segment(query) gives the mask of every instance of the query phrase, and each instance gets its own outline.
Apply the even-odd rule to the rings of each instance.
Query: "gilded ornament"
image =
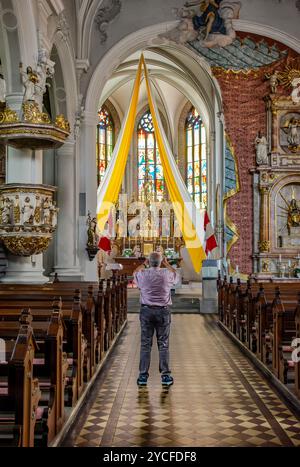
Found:
[[[259,251],[262,253],[269,252],[270,250],[270,241],[268,241],[264,240],[264,241],[259,242]]]
[[[37,237],[31,236],[33,237],[9,236],[7,237],[2,235],[2,239],[6,248],[13,254],[17,256],[23,256],[23,257],[41,254],[42,253],[47,250],[49,246],[52,239],[51,237]]]
[[[265,260],[264,262],[263,260],[262,267],[262,272],[266,272],[265,273],[269,272],[269,264],[270,264],[269,260]]]
[[[19,225],[21,217],[21,213],[19,199],[19,195],[16,195],[16,196],[13,209],[14,219],[14,223]]]
[[[46,113],[40,111],[38,104],[35,102],[28,102],[28,101],[23,103],[23,114],[24,122],[28,123],[37,124],[51,124],[51,121],[49,117]]]
[[[2,112],[0,112],[0,124],[11,124],[18,123],[19,121],[19,119],[17,113],[8,107],[6,106]]]
[[[56,126],[61,129],[69,133],[70,131],[70,125],[68,121],[64,116],[64,115],[61,114],[57,116],[55,122],[55,126]]]

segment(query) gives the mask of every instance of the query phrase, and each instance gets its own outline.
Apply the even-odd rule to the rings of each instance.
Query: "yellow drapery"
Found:
[[[204,245],[204,217],[199,215],[182,180],[170,149],[168,145],[152,93],[151,84],[149,80],[148,72],[143,53],[140,59],[134,86],[132,97],[127,115],[126,121],[122,128],[109,166],[102,182],[98,190],[98,206],[97,210],[98,226],[100,230],[103,230],[112,206],[117,200],[120,190],[124,174],[134,127],[140,86],[143,67],[144,73],[148,97],[148,100],[163,169],[164,176],[174,211],[195,271],[201,272],[202,262],[206,257]]]

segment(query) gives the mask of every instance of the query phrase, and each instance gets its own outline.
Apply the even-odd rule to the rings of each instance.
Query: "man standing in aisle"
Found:
[[[171,288],[176,283],[177,277],[176,271],[160,253],[154,252],[150,254],[148,260],[134,271],[134,278],[137,285],[140,290],[141,296],[140,322],[141,324],[141,347],[139,373],[137,383],[140,387],[147,385],[151,356],[152,341],[155,330],[159,353],[159,370],[161,374],[162,385],[169,386],[173,384],[173,380],[169,366],[169,339],[171,319],[171,313],[169,307],[172,303],[171,298]],[[165,268],[160,268],[162,264]]]

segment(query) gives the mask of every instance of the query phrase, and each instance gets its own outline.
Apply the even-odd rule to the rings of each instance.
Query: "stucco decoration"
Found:
[[[97,24],[97,28],[100,34],[100,43],[102,44],[106,42],[107,38],[107,29],[110,22],[120,13],[122,4],[120,0],[105,0],[104,5],[98,11],[95,18],[95,23]]]
[[[160,35],[161,38],[166,38],[180,44],[184,44],[188,42],[199,41],[201,46],[206,48],[223,47],[231,44],[237,36],[233,26],[233,20],[238,19],[241,3],[238,1],[220,0],[222,1],[207,1],[203,8],[203,2],[198,1],[192,2],[188,2],[181,8],[174,8],[172,11],[180,21],[178,25],[172,30]],[[215,18],[211,24],[209,18]],[[192,8],[200,6],[200,13],[198,8]]]

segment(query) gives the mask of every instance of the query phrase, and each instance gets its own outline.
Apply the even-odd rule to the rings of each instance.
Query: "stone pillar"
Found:
[[[260,187],[260,196],[261,194],[260,203],[261,203],[260,208],[260,234],[259,251],[262,253],[269,252],[270,248],[270,221],[269,216],[270,218],[269,205],[269,198],[270,188],[265,186]]]
[[[57,204],[60,210],[58,217],[58,225],[56,234],[55,257],[55,271],[62,280],[79,280],[81,276],[77,251],[78,202],[76,176],[76,150],[75,141],[69,140],[57,151],[57,177],[58,195]]]
[[[94,281],[98,280],[97,260],[89,261],[88,255],[86,251],[87,239],[87,229],[86,222],[88,210],[90,211],[92,216],[96,215],[97,203],[97,187],[96,158],[96,138],[97,116],[92,113],[85,112],[80,134],[80,166],[79,170],[80,176],[80,192],[85,202],[85,209],[80,213],[79,220],[79,252],[81,268],[85,281]]]
[[[25,149],[19,150],[8,146],[7,153],[7,164],[6,183],[25,183],[42,184],[42,163],[43,151],[33,151],[30,149]],[[1,278],[3,283],[45,283],[49,280],[43,274],[44,270],[43,265],[43,254],[27,257],[21,257],[7,254],[8,264],[5,277]],[[7,96],[7,103],[10,108],[21,113],[23,95],[19,94],[12,94]]]

